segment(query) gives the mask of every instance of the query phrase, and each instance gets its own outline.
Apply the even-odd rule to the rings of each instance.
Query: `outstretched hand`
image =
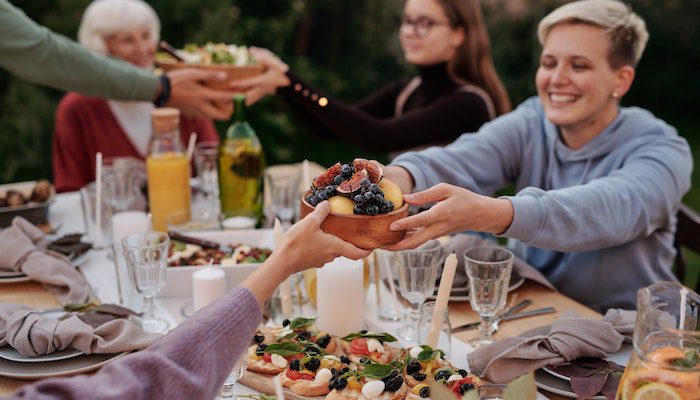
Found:
[[[289,67],[270,51],[266,49],[262,48],[251,47],[249,51],[254,59],[265,67],[265,71],[261,74],[250,78],[234,81],[230,84],[230,89],[238,92],[242,92],[246,94],[246,105],[252,105],[265,96],[275,94],[277,88],[289,85],[290,82],[286,75]]]
[[[386,249],[393,251],[415,248],[431,239],[450,234],[468,230],[496,233],[502,233],[509,227],[513,217],[513,207],[508,199],[497,199],[477,194],[467,189],[444,183],[440,183],[424,191],[405,195],[404,200],[411,205],[417,206],[436,203],[433,207],[426,211],[394,221],[390,226],[392,231],[403,230],[408,230],[406,238]]]
[[[171,92],[170,97],[166,105],[181,109],[185,114],[202,116],[220,120],[226,120],[230,118],[233,107],[222,107],[222,105],[231,104],[235,92],[213,89],[205,85],[206,82],[220,82],[226,80],[226,74],[219,71],[211,71],[195,68],[184,68],[172,70],[167,73],[171,86]]]

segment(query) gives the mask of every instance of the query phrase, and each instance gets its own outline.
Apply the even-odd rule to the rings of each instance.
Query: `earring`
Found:
[[[611,95],[612,97],[612,98],[616,99],[620,97],[619,93],[617,91],[613,91]]]

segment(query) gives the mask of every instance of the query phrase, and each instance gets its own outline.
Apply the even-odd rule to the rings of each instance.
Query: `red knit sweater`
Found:
[[[61,101],[56,111],[55,126],[52,149],[52,162],[55,188],[59,192],[77,190],[88,183],[95,180],[95,160],[97,152],[102,152],[104,158],[132,156],[144,160],[119,124],[105,100],[68,92]],[[197,142],[208,141],[219,141],[218,135],[211,120],[195,117],[182,117],[181,122],[181,142],[186,145],[192,132],[198,132]]]

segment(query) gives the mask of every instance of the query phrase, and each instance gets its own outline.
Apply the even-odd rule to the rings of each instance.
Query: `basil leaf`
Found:
[[[290,323],[289,327],[292,329],[297,329],[313,324],[316,320],[318,318],[307,318],[300,317],[293,319]]]
[[[296,332],[292,332],[282,337],[281,339],[294,339],[298,337],[298,334]]]
[[[378,340],[383,343],[386,342],[394,342],[398,340],[395,337],[387,333],[371,332],[364,333],[356,332],[345,336],[341,340],[350,341],[357,338],[373,338]]]
[[[439,353],[443,358],[445,354],[442,350],[438,349],[434,350],[429,346],[425,345],[421,345],[423,346],[419,346],[423,349],[418,355],[416,360],[424,362],[434,359]]]
[[[684,369],[691,369],[695,367],[700,361],[698,358],[698,352],[694,349],[689,349],[684,352],[685,357],[681,359],[673,359],[672,364],[676,367]]]
[[[284,343],[280,343],[274,344],[267,346],[264,350],[265,353],[273,354],[277,354],[283,356],[288,356],[298,354],[304,351],[302,347],[296,343],[290,342],[286,342]]]
[[[382,379],[390,375],[393,369],[392,365],[376,364],[368,364],[362,371],[362,375],[369,378],[378,379]]]

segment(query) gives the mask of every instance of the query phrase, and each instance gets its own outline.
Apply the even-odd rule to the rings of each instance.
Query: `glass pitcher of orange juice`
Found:
[[[675,282],[660,282],[637,291],[637,315],[634,333],[634,349],[617,391],[616,400],[700,400],[700,295]]]

